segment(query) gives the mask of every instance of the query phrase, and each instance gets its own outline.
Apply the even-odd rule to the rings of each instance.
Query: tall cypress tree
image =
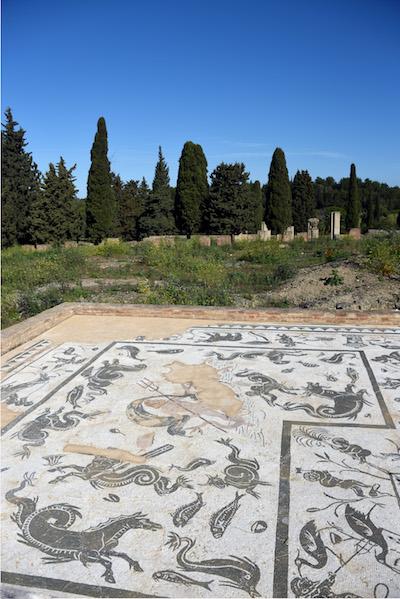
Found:
[[[364,224],[366,229],[372,228],[374,223],[374,198],[373,193],[371,187],[371,182],[367,179],[365,183],[365,192],[366,196],[365,205],[365,211]]]
[[[374,205],[373,216],[374,226],[378,228],[379,228],[382,215],[381,202],[381,201],[380,197],[378,193],[375,194]]]
[[[179,163],[179,167],[175,200],[175,219],[178,230],[189,237],[194,233],[199,231],[201,224],[201,213],[208,196],[207,163],[204,153],[200,145],[189,141],[184,144]]]
[[[269,173],[266,201],[266,221],[273,234],[283,234],[286,229],[292,224],[292,202],[290,185],[284,152],[281,148],[276,148],[272,157]]]
[[[250,187],[248,183],[249,173],[245,172],[245,167],[243,163],[230,164],[222,163],[216,167],[211,176],[211,182],[208,207],[208,217],[209,229],[211,233],[236,235],[247,230],[248,208],[250,200]]]
[[[313,183],[308,171],[297,171],[293,181],[292,192],[292,204],[293,224],[296,232],[307,231],[308,223],[309,218],[313,217],[315,209],[315,200]]]
[[[2,197],[1,201],[2,211],[1,218],[3,247],[7,247],[16,243],[28,243],[32,241],[31,232],[31,207],[40,192],[40,174],[36,165],[33,161],[30,153],[26,151],[25,131],[21,128],[16,129],[18,124],[13,118],[11,108],[5,110],[6,123],[3,125],[4,129],[1,134],[2,142]]]
[[[176,233],[173,211],[173,199],[170,188],[169,170],[162,153],[161,147],[159,147],[158,160],[155,170],[155,174],[151,193],[145,206],[145,211],[141,219],[141,228],[143,236],[160,235],[168,235]]]
[[[113,235],[117,237],[122,237],[123,218],[122,201],[122,192],[124,184],[122,179],[118,173],[111,172],[111,182],[112,190],[114,194],[115,208],[116,213],[114,225],[114,230]]]
[[[249,183],[249,199],[246,208],[246,212],[244,224],[245,230],[249,233],[256,233],[260,230],[264,212],[263,195],[260,182],[258,180]]]
[[[87,187],[86,214],[87,236],[93,242],[98,243],[111,234],[113,234],[115,223],[115,197],[112,188],[112,184],[110,168],[110,163],[107,156],[108,150],[108,145],[106,124],[104,118],[100,116],[97,126],[97,132],[95,136],[91,151],[91,166],[89,171]]]
[[[137,224],[137,231],[136,229],[137,240],[141,240],[146,234],[143,226],[142,225],[142,221],[145,216],[148,204],[150,200],[150,189],[144,176],[138,188],[138,203],[140,207],[140,213],[138,217]]]
[[[348,229],[360,226],[361,206],[360,198],[356,173],[356,168],[354,164],[351,164],[349,186],[347,203],[346,222],[346,228]]]

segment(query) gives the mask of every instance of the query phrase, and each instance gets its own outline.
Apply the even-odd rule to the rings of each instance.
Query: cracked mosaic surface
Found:
[[[43,593],[119,597],[152,596],[189,597],[392,597],[400,595],[400,440],[398,432],[400,399],[400,329],[388,329],[236,324],[189,328],[185,333],[154,341],[142,337],[99,344],[65,343],[56,347],[42,339],[3,364],[2,401],[2,579],[11,588],[30,587]]]

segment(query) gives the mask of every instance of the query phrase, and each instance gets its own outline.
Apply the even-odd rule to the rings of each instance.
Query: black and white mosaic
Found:
[[[2,441],[2,580],[12,588],[31,587],[46,595],[129,597],[150,596],[193,597],[392,597],[400,595],[400,329],[254,325],[195,327],[182,334],[156,341],[139,338],[97,345],[67,343],[54,348],[34,345],[5,366],[6,377],[2,386],[3,430]]]

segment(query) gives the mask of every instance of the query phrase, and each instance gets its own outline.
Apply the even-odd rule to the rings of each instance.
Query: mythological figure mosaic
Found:
[[[56,347],[42,339],[3,364],[2,411],[3,582],[42,590],[43,595],[54,593],[117,597],[155,596],[186,597],[394,597],[400,595],[400,330],[334,327],[246,325],[195,327],[184,333],[156,341],[139,338],[98,345],[66,344]]]

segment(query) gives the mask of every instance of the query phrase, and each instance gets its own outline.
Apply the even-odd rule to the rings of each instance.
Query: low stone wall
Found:
[[[234,240],[235,242],[238,241],[238,242],[243,241],[254,241],[258,239],[259,238],[258,234],[250,234],[242,233],[234,236]]]
[[[324,324],[341,325],[384,327],[400,327],[400,312],[365,312],[329,311],[269,308],[261,309],[245,309],[237,308],[192,306],[108,304],[92,303],[64,303],[47,310],[20,323],[10,326],[1,332],[1,353],[2,355],[44,333],[64,320],[75,315],[100,316],[143,317],[163,318],[202,319],[220,321],[272,323],[287,324],[320,325]]]

